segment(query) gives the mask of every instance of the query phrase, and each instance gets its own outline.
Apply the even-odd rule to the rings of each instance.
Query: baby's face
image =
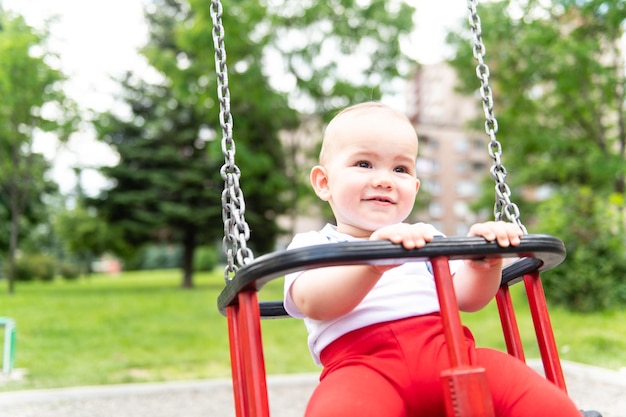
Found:
[[[407,119],[391,110],[383,108],[361,110],[346,114],[335,120],[327,130],[323,165],[327,175],[327,195],[321,197],[329,202],[336,218],[338,230],[357,237],[367,237],[374,231],[384,226],[404,221],[411,212],[419,186],[419,181],[416,177],[416,162],[418,147],[417,136],[413,127]]]

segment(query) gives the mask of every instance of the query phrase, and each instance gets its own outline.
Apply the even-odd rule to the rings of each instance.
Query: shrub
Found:
[[[62,278],[69,280],[74,280],[80,277],[80,269],[77,265],[67,262],[63,262],[58,265],[58,271]]]
[[[144,252],[141,264],[141,269],[147,270],[180,268],[182,264],[182,251],[179,245],[164,245],[147,245]]]
[[[196,249],[194,256],[194,263],[193,267],[194,271],[210,271],[214,269],[218,262],[218,255],[214,247],[207,246],[203,246]]]
[[[564,242],[567,250],[567,257],[563,264],[543,274],[543,282],[547,298],[552,301],[572,310],[583,311],[606,310],[626,303],[626,283],[623,279],[626,274],[626,255],[624,251],[624,237],[615,226],[616,222],[612,217],[611,205],[597,196],[589,189],[581,188],[571,193],[554,196],[541,206],[539,231],[559,237]]]
[[[51,256],[43,254],[25,254],[20,256],[16,259],[15,270],[15,277],[16,281],[29,281],[33,280],[52,281],[55,276],[55,259]]]

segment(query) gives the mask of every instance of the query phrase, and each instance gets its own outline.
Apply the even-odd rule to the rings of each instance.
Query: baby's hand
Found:
[[[388,240],[397,244],[401,244],[406,249],[411,249],[423,247],[428,242],[432,241],[433,237],[432,230],[433,229],[422,223],[413,224],[402,223],[383,227],[377,230],[370,236],[370,240]]]
[[[484,238],[488,241],[496,241],[501,247],[515,246],[519,245],[521,237],[523,236],[523,232],[517,224],[508,222],[498,221],[496,222],[490,221],[483,223],[478,223],[473,225],[468,232],[468,236],[480,236]]]
[[[523,232],[517,224],[500,221],[492,221],[488,222],[474,224],[470,229],[467,236],[480,236],[491,242],[496,241],[500,247],[519,246]],[[495,266],[501,266],[502,262],[501,258],[487,258],[482,260],[469,260],[466,264],[475,269],[488,269]]]

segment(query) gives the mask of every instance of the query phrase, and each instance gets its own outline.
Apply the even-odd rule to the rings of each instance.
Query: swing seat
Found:
[[[524,282],[546,377],[562,389],[566,390],[564,378],[540,280],[539,273],[560,264],[565,259],[565,247],[559,239],[545,235],[524,235],[519,246],[501,247],[480,237],[455,237],[437,238],[422,248],[407,250],[388,241],[371,241],[324,244],[263,255],[238,270],[234,278],[228,282],[218,298],[218,308],[228,319],[232,373],[236,413],[237,417],[259,416],[270,417],[260,323],[261,318],[279,318],[288,317],[281,300],[259,303],[257,293],[265,284],[290,272],[327,266],[365,264],[391,264],[428,261],[432,264],[444,325],[449,330],[446,335],[452,368],[442,373],[443,387],[448,390],[446,404],[449,416],[478,417],[494,416],[491,399],[481,374],[484,370],[470,366],[464,346],[460,317],[447,261],[458,259],[478,259],[488,257],[521,258],[503,268],[501,287],[496,297],[501,322],[508,353],[524,361],[523,348],[508,287],[519,282]],[[602,417],[596,411],[581,411],[582,415],[588,417]]]

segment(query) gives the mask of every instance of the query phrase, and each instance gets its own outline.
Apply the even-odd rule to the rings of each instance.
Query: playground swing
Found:
[[[494,162],[490,171],[495,182],[496,198],[494,213],[496,220],[507,219],[518,224],[525,233],[519,246],[504,248],[478,237],[449,237],[436,239],[422,248],[407,250],[388,241],[365,241],[327,244],[271,253],[255,259],[247,243],[251,232],[245,218],[245,202],[239,180],[241,172],[235,163],[235,151],[222,18],[223,9],[220,0],[211,0],[211,10],[222,136],[222,148],[225,159],[221,174],[225,184],[222,196],[224,231],[223,245],[227,258],[227,265],[224,272],[226,284],[218,299],[218,309],[227,317],[236,417],[270,417],[260,323],[261,318],[275,318],[288,317],[281,301],[259,302],[257,292],[268,282],[290,272],[325,266],[426,261],[431,262],[443,321],[451,368],[441,375],[448,417],[489,417],[495,415],[483,368],[470,365],[464,341],[462,327],[448,262],[455,259],[476,259],[494,256],[520,258],[503,268],[501,285],[496,297],[507,352],[523,361],[525,356],[509,290],[510,285],[523,281],[525,287],[544,371],[546,378],[566,392],[566,386],[539,273],[561,264],[565,257],[565,247],[559,239],[551,236],[528,234],[520,219],[519,209],[510,199],[510,190],[505,181],[506,171],[501,162],[501,146],[496,137],[498,126],[494,115],[488,68],[484,61],[485,49],[482,42],[480,20],[477,11],[477,0],[468,0],[469,20],[473,36],[473,53],[478,62],[476,72],[481,84],[480,90],[486,119],[485,128],[490,138],[489,153]],[[583,411],[582,416],[601,417],[596,411]]]

